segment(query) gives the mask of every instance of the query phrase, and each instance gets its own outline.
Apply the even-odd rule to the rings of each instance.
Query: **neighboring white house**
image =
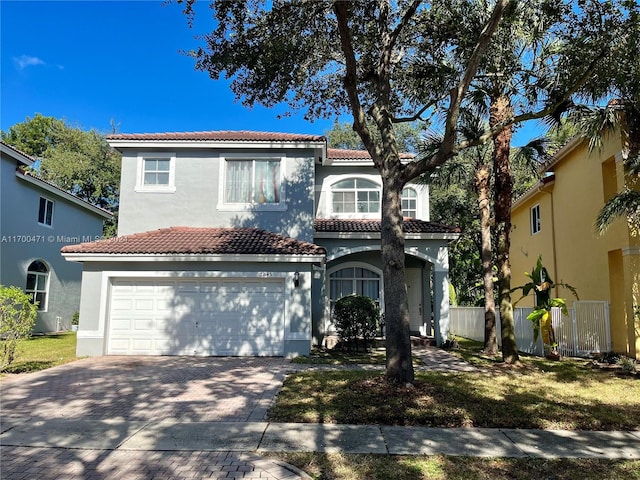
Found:
[[[78,355],[125,354],[172,355],[308,355],[312,344],[320,344],[331,329],[330,314],[333,303],[343,296],[355,293],[368,295],[383,306],[384,291],[380,253],[380,178],[367,152],[329,149],[323,136],[239,131],[139,134],[116,134],[108,137],[109,144],[123,154],[118,238],[69,246],[61,250],[67,260],[84,264]],[[428,334],[434,322],[437,341],[442,342],[448,330],[448,242],[458,237],[459,229],[429,222],[428,187],[411,184],[404,192],[406,263],[412,330]]]
[[[16,286],[31,294],[34,301],[38,302],[38,314],[34,332],[47,332],[69,329],[73,315],[79,310],[82,269],[80,265],[66,262],[60,253],[61,246],[101,238],[104,220],[112,218],[112,214],[88,203],[27,171],[25,167],[33,166],[35,159],[0,141],[0,284]]]

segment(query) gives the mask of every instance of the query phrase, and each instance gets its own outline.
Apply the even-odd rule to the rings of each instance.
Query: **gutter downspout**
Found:
[[[556,276],[555,287],[554,285],[555,294],[556,299],[559,295],[557,283],[558,279],[557,256],[557,251],[556,253],[557,245],[556,240],[555,217],[554,201],[552,191],[548,191],[544,189],[544,185],[539,188],[539,192],[548,194],[550,196],[551,218],[551,234],[552,238],[553,266],[554,275]]]

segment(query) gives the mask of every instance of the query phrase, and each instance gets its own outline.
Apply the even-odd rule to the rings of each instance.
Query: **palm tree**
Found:
[[[631,98],[611,101],[604,107],[588,109],[584,109],[578,113],[578,121],[584,136],[589,139],[589,151],[602,147],[605,138],[610,135],[620,135],[623,144],[624,160],[625,186],[623,190],[615,195],[607,201],[599,213],[595,221],[595,228],[602,235],[614,221],[620,218],[625,218],[633,225],[640,225],[640,150],[640,100]]]

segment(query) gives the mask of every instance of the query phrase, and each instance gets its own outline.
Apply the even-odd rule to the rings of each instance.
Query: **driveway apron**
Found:
[[[230,479],[296,479],[309,477],[292,466],[252,453],[237,451],[231,443],[228,451],[201,451],[182,448],[152,451],[136,448],[131,436],[144,437],[145,432],[153,433],[160,426],[181,422],[186,427],[180,434],[194,430],[186,425],[217,425],[215,432],[218,436],[241,429],[245,422],[262,422],[283,381],[289,362],[283,358],[107,357],[85,359],[32,374],[6,379],[0,384],[1,404],[1,476],[3,480],[34,479],[148,479],[152,478],[175,479],[223,478]],[[189,440],[174,435],[148,441],[162,441],[168,445]],[[128,439],[134,448],[123,448]]]
[[[282,382],[288,361],[281,358],[171,357],[120,357],[106,356],[85,359],[18,378],[2,382],[2,416],[52,419],[56,418],[155,421],[170,419],[185,421],[262,421]]]

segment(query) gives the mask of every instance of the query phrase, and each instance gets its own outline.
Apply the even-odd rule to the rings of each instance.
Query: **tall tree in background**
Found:
[[[35,116],[13,126],[6,133],[2,132],[2,140],[40,161],[37,174],[44,179],[92,204],[116,213],[118,209],[121,155],[110,148],[104,136],[94,130],[86,131],[68,125],[65,121],[36,114]],[[110,236],[116,234],[116,225],[115,221],[105,225],[105,235]]]
[[[387,329],[387,378],[395,382],[413,382],[407,294],[404,285],[404,237],[402,229],[401,192],[406,183],[437,168],[466,148],[483,143],[516,123],[538,118],[556,111],[577,91],[568,80],[553,83],[553,92],[546,83],[530,81],[531,93],[538,99],[523,106],[511,105],[492,130],[472,141],[458,141],[458,129],[461,112],[476,81],[489,72],[490,62],[482,62],[501,21],[507,25],[520,20],[517,1],[502,0],[490,1],[455,0],[429,2],[417,0],[355,2],[345,1],[235,1],[214,0],[210,2],[215,22],[213,31],[204,36],[205,46],[193,52],[197,69],[208,72],[213,79],[224,77],[231,79],[231,91],[248,106],[258,103],[268,107],[284,102],[292,109],[305,109],[307,119],[336,117],[347,111],[353,116],[353,126],[381,175],[383,190],[382,196],[381,243]],[[416,121],[441,131],[441,142],[430,152],[405,165],[400,161],[396,130],[398,124]],[[584,20],[578,15],[559,16],[549,35],[561,33],[571,22]],[[575,80],[586,74],[584,63],[575,63],[562,77]],[[190,22],[194,22],[194,0],[176,0],[182,4]],[[588,0],[579,5],[566,1],[560,5],[567,11],[580,10],[583,3],[599,3],[594,0]],[[555,10],[555,1],[534,2],[542,14],[547,9]],[[528,64],[521,76],[534,76],[539,72]],[[548,63],[538,68],[548,68],[558,75],[557,65]]]
[[[543,116],[559,119],[566,115],[589,88],[590,82],[598,76],[606,77],[612,52],[627,27],[628,2],[609,2],[585,1],[580,4],[542,1],[514,3],[512,15],[499,26],[491,52],[484,57],[479,70],[478,80],[472,91],[476,108],[486,109],[493,148],[494,201],[496,253],[498,276],[498,298],[502,331],[502,353],[504,362],[513,363],[518,360],[511,297],[511,272],[509,258],[511,223],[511,206],[513,195],[513,176],[511,160],[513,130],[519,121]],[[479,7],[474,10],[481,23],[488,15]],[[487,317],[486,332],[489,337],[495,329]]]
[[[484,144],[466,150],[440,168],[431,178],[431,183],[440,187],[458,185],[467,200],[467,213],[462,217],[463,235],[474,239],[475,252],[467,252],[473,258],[479,258],[485,315],[485,329],[484,350],[486,354],[495,355],[498,351],[494,294],[493,250],[492,245],[491,167],[490,162],[492,151],[490,144]],[[480,118],[466,110],[460,129],[461,133],[466,140],[474,140],[487,131]],[[473,218],[464,221],[465,217]],[[476,267],[473,272],[479,272]],[[474,210],[477,214],[473,215]]]

